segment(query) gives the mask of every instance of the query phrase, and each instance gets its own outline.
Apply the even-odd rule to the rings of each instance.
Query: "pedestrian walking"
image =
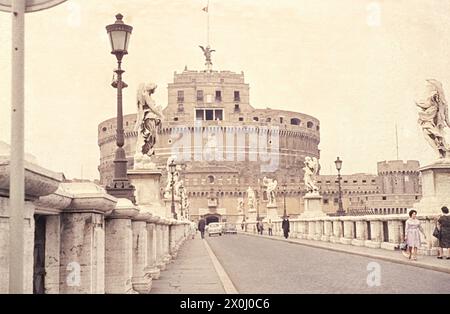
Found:
[[[270,236],[274,235],[272,234],[273,228],[273,224],[271,220],[272,219],[269,219],[268,226],[268,235]]]
[[[197,227],[195,223],[193,222],[191,222],[191,231],[192,239],[195,239],[195,236],[197,232]]]
[[[416,210],[410,210],[409,213],[410,218],[406,221],[405,230],[405,241],[407,242],[409,255],[408,254],[408,258],[413,260],[417,260],[417,249],[421,244],[421,237],[420,233],[422,233],[426,239],[423,229],[419,220],[416,218],[417,212]]]
[[[259,221],[259,231],[260,235],[263,235],[264,227],[263,222],[261,221]]]
[[[450,258],[450,220],[449,209],[445,206],[441,208],[442,214],[437,221],[438,235],[439,244],[438,259],[443,259],[444,257],[444,249],[447,249],[447,255],[446,259],[449,260]]]
[[[201,216],[201,218],[198,223],[198,230],[199,230],[201,234],[201,238],[204,239],[205,230],[206,224],[206,220],[205,222],[204,216]]]
[[[282,226],[283,232],[286,239],[289,237],[290,227],[289,216],[285,216],[283,217]]]

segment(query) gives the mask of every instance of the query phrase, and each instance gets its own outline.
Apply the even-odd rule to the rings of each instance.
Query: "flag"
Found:
[[[208,12],[208,6],[207,6],[202,9],[203,11]]]

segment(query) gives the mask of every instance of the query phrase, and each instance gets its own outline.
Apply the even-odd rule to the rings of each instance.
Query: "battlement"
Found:
[[[420,166],[420,165],[419,161],[413,160],[404,161],[402,160],[393,160],[389,161],[382,161],[377,163],[377,170],[379,175],[391,173],[396,172],[417,172]]]
[[[211,72],[204,71],[188,70],[186,69],[181,73],[174,72],[174,82],[169,84],[169,86],[174,84],[209,83],[228,84],[226,83],[237,84],[245,84],[244,79],[244,72],[238,73],[230,71],[209,71]]]

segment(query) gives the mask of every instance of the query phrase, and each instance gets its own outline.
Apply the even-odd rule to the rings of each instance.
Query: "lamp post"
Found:
[[[135,203],[134,192],[134,186],[131,185],[127,177],[127,163],[126,154],[124,148],[123,112],[122,107],[122,89],[128,86],[125,82],[122,81],[122,75],[125,71],[121,69],[122,57],[127,54],[127,50],[131,33],[133,28],[122,21],[123,15],[117,13],[115,23],[107,26],[106,29],[109,36],[112,50],[111,53],[115,55],[118,63],[118,68],[114,71],[118,77],[111,85],[117,89],[117,107],[116,148],[114,163],[114,177],[110,185],[109,184],[106,188],[107,193],[118,198],[126,198]]]
[[[342,203],[342,197],[341,182],[341,178],[340,171],[342,167],[342,160],[338,159],[340,158],[338,156],[335,162],[336,168],[338,172],[338,194],[339,192],[338,199],[338,208],[337,215],[340,216],[346,215],[345,214]]]
[[[282,185],[283,189],[284,205],[284,211],[283,218],[286,218],[287,217],[286,204],[286,196],[287,184],[285,183]]]
[[[169,171],[171,174],[171,212],[173,216],[174,219],[177,219],[177,214],[175,210],[174,191],[174,186],[175,182],[174,179],[174,175],[176,171],[176,165],[173,159],[169,165]]]

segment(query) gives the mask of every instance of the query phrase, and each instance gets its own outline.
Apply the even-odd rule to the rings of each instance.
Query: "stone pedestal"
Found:
[[[161,171],[153,169],[135,169],[133,170],[128,170],[128,177],[131,183],[135,188],[135,192],[136,202],[139,207],[141,211],[149,212],[156,216],[165,217],[166,213],[166,210],[161,200],[160,191],[160,185]]]
[[[426,215],[441,214],[441,206],[449,206],[450,194],[450,159],[441,159],[428,166],[425,166],[419,169],[422,179],[422,199],[412,207],[417,210],[419,216]]]
[[[163,199],[165,210],[165,215],[164,217],[169,219],[170,218],[174,218],[171,207],[172,206],[172,202],[171,198],[165,198]],[[181,210],[180,199],[177,197],[174,198],[175,212],[177,216],[177,220],[181,218]]]
[[[267,214],[265,218],[265,221],[268,221],[269,219],[272,221],[276,219],[279,219],[278,211],[277,209],[277,205],[275,204],[268,204],[267,207]]]
[[[315,193],[308,193],[303,197],[304,201],[304,212],[298,217],[301,218],[311,218],[324,217],[327,215],[323,212],[322,207],[322,198],[317,192]]]
[[[257,213],[256,209],[249,209],[247,215],[247,220],[246,218],[247,223],[256,223],[257,217]]]

